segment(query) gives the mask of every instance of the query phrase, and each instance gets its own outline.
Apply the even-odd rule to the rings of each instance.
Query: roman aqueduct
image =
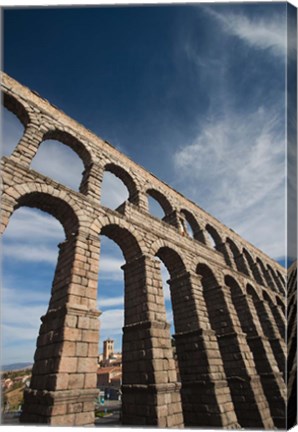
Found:
[[[30,388],[25,393],[25,401],[21,421],[27,423],[45,423],[53,425],[94,425],[94,401],[97,395],[96,379],[99,333],[97,298],[100,244],[100,235],[105,235],[117,243],[124,254],[125,306],[125,319],[123,331],[123,348],[122,424],[128,425],[171,427],[193,426],[227,428],[284,428],[286,395],[285,372],[286,347],[285,343],[286,317],[285,269],[206,212],[63,113],[46,100],[3,73],[2,86],[4,105],[17,116],[24,126],[24,134],[10,156],[2,158],[2,233],[6,227],[13,212],[21,206],[36,207],[54,216],[63,226],[66,240],[59,245],[59,255],[48,310],[43,317],[37,342]],[[78,193],[31,169],[30,165],[42,142],[53,138],[74,150],[84,163],[84,170]],[[129,199],[114,211],[100,204],[102,178],[107,170],[121,179],[129,191]],[[160,265],[157,256],[168,269],[175,330],[175,342],[181,382],[177,382],[177,376],[171,343],[170,327],[166,319]],[[158,201],[165,213],[162,220],[150,215],[148,209],[148,195]],[[187,222],[192,228],[192,237],[185,228]]]

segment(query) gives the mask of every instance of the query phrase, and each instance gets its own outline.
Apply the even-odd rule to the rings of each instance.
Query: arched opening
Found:
[[[243,257],[234,241],[233,241],[229,238],[228,237],[226,242],[229,247],[231,251],[233,256],[234,262],[237,268],[237,270],[247,275],[249,275],[249,272]]]
[[[281,391],[282,382],[277,384],[276,379],[268,379],[268,371],[275,372],[276,365],[272,365],[272,356],[271,349],[268,353],[267,345],[263,343],[258,332],[258,321],[253,309],[249,305],[248,300],[244,295],[239,285],[235,279],[230,276],[225,276],[225,284],[230,288],[231,296],[243,332],[247,334],[247,342],[253,357],[258,374],[260,377],[263,389],[266,397],[269,403],[270,410],[274,423],[278,427],[284,426],[285,406]]]
[[[223,291],[223,287],[220,287],[211,269],[206,264],[199,264],[197,267],[197,273],[202,277],[201,281],[203,289],[203,293],[211,326],[217,335],[219,347],[224,368],[227,377],[236,414],[239,424],[243,427],[257,427],[262,425],[262,416],[256,403],[254,391],[251,385],[246,363],[249,353],[242,340],[240,349],[239,341],[233,321],[233,315],[230,311],[231,305],[228,306],[226,298]],[[241,403],[241,395],[246,394],[246,401]],[[241,383],[236,378],[236,376],[241,377]]]
[[[277,306],[274,305],[273,301],[266,291],[263,290],[263,298],[268,304],[270,308],[280,334],[283,339],[285,339],[285,337],[286,327],[285,322],[280,313],[277,307]]]
[[[104,416],[105,410],[112,418],[112,424],[116,425],[121,423],[120,417],[121,407],[122,363],[122,330],[124,323],[124,279],[122,267],[125,261],[122,251],[116,243],[105,235],[100,235],[100,254],[98,284],[98,308],[101,312],[100,321],[100,339],[97,378],[97,387],[100,391],[100,395],[96,402],[95,410],[96,418],[96,425],[99,426],[106,420]]]
[[[148,203],[149,213],[153,216],[154,216],[160,219],[165,219],[165,217],[171,214],[173,210],[171,205],[167,199],[163,194],[158,191],[154,189],[149,189],[145,192],[147,193]]]
[[[97,376],[97,384],[101,397],[104,402],[102,406],[99,400],[96,405],[96,411],[98,415],[96,422],[99,426],[103,421],[100,416],[103,412],[113,413],[112,425],[122,424],[121,417],[125,422],[127,406],[124,393],[122,398],[122,384],[131,384],[131,374],[130,370],[132,362],[129,356],[130,350],[130,339],[122,329],[133,322],[136,317],[136,312],[140,307],[138,296],[131,281],[131,273],[137,272],[137,262],[141,255],[141,250],[134,236],[126,229],[110,223],[102,228],[100,237],[101,248],[99,266],[98,291],[98,307],[102,314],[100,318],[100,345],[99,366]]]
[[[213,248],[217,250],[221,246],[222,242],[222,240],[216,229],[209,224],[207,224],[205,228],[208,235],[209,245]]]
[[[248,264],[251,271],[256,282],[262,285],[264,284],[264,283],[257,265],[254,261],[252,257],[248,251],[244,248],[243,249],[243,255],[245,258]]]
[[[284,294],[284,289],[282,284],[277,274],[270,265],[267,265],[268,273],[269,271],[272,280],[272,284],[275,286],[275,290],[281,292],[279,293]]]
[[[162,296],[166,313],[167,320],[170,325],[171,345],[173,352],[173,360],[170,360],[170,365],[172,362],[172,374],[175,376],[173,380],[177,383],[182,382],[183,387],[189,379],[187,375],[189,371],[186,364],[185,359],[186,342],[182,340],[179,336],[186,328],[186,317],[188,304],[185,299],[186,293],[185,291],[189,289],[185,280],[186,272],[185,266],[179,254],[174,250],[164,245],[156,252],[156,256],[160,264],[160,271],[159,278],[162,282],[163,295]],[[185,412],[185,400],[182,396],[182,403],[184,411],[185,420],[187,423],[187,415]],[[191,353],[188,359],[191,363]]]
[[[179,276],[185,273],[185,267],[183,262],[177,252],[167,247],[162,247],[157,251],[156,256],[161,263],[161,273],[163,284],[164,296],[167,319],[171,326],[172,346],[174,351],[174,355],[177,375],[180,382],[179,360],[174,333],[178,333],[181,326],[181,306],[182,306],[180,294],[175,286],[175,280],[179,279]]]
[[[263,330],[264,335],[268,338],[277,363],[280,370],[284,376],[285,370],[285,354],[278,338],[278,331],[274,329],[273,323],[271,322],[265,302],[261,301],[258,295],[253,287],[249,284],[247,284],[247,294],[251,296],[255,306],[258,316],[260,322]]]
[[[84,166],[82,161],[72,149],[60,141],[53,139],[47,139],[41,143],[37,152],[31,163],[31,168],[40,173],[78,192],[81,183]]]
[[[121,205],[127,200],[132,203],[139,205],[139,192],[136,184],[133,178],[126,170],[119,166],[112,163],[107,163],[104,168],[104,173],[102,185],[101,198],[101,203],[105,206],[114,209],[118,208]]]
[[[149,213],[153,216],[159,219],[163,219],[165,215],[164,211],[162,207],[157,200],[152,197],[153,196],[148,195],[148,203]]]
[[[266,269],[263,263],[259,257],[256,260],[257,263],[260,269],[263,280],[265,280],[267,285],[275,291],[276,291],[276,287],[275,287],[274,283],[270,274]]]
[[[110,224],[102,227],[101,234],[116,242],[122,251],[125,261],[122,267],[124,271],[124,322],[122,342],[122,381],[121,392],[122,396],[121,413],[121,423],[128,425],[157,425],[160,404],[154,397],[152,390],[156,385],[174,382],[173,378],[174,364],[173,356],[170,352],[171,341],[164,308],[161,281],[156,274],[158,267],[157,261],[143,254],[137,238],[126,228],[121,227],[116,224]],[[148,413],[147,406],[152,404],[152,414]],[[165,401],[165,408],[169,403]],[[168,411],[167,416],[172,414]]]
[[[203,233],[195,217],[189,211],[185,209],[181,209],[180,214],[181,215],[180,220],[185,233],[190,237],[195,239],[205,244],[206,244],[205,238]]]
[[[285,287],[285,279],[279,271],[278,270],[276,271],[278,278],[279,276],[279,279],[283,289],[283,291],[282,291],[284,295]]]
[[[277,296],[276,295],[276,299],[277,305],[282,309],[284,316],[286,312],[286,308],[285,305],[281,299]]]
[[[132,183],[127,180],[129,176],[125,176],[122,172],[120,167],[118,171],[114,166],[107,166],[104,172],[101,189],[101,205],[109,208],[113,210],[116,210],[122,206],[126,201],[131,199],[129,198],[135,195],[133,195]],[[128,190],[127,184],[131,187]],[[126,183],[122,180],[126,179]]]
[[[2,310],[1,319],[3,331],[1,341],[1,361],[2,365],[20,364],[20,370],[22,364],[29,366],[27,382],[22,383],[21,391],[25,388],[26,383],[32,382],[32,366],[34,362],[34,356],[36,349],[36,342],[39,332],[41,316],[47,312],[51,296],[52,283],[58,257],[58,250],[57,245],[65,240],[65,232],[57,219],[46,213],[46,209],[41,205],[44,211],[26,206],[26,199],[24,199],[24,205],[13,213],[2,239],[2,282],[3,282],[1,299],[2,303]],[[17,411],[22,403],[23,392],[19,391],[10,401],[9,410]]]
[[[2,109],[2,137],[1,156],[10,156],[19,142],[23,135],[26,127],[29,122],[29,117],[26,111],[22,105],[15,99],[11,96],[4,93],[3,97],[3,101],[4,109]]]

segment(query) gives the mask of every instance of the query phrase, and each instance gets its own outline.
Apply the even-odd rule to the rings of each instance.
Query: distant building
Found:
[[[120,387],[122,379],[122,368],[119,366],[111,366],[109,367],[103,367],[98,369],[97,374],[97,386],[102,389],[102,388],[112,386],[116,387]]]
[[[121,396],[122,372],[122,368],[119,366],[112,366],[106,367],[98,368],[97,375],[97,386],[100,390],[100,391],[104,392],[105,399],[120,400]]]
[[[114,340],[113,340],[109,338],[103,342],[103,359],[104,363],[106,361],[113,355],[114,351]]]

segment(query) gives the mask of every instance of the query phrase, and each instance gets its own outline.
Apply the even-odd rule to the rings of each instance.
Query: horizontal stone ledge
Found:
[[[227,380],[225,379],[220,379],[216,380],[211,378],[212,377],[206,377],[206,379],[197,380],[193,380],[189,382],[182,381],[182,390],[185,389],[193,389],[198,388],[201,386],[205,387],[204,388],[208,387],[211,389],[221,387],[226,387],[227,385]]]
[[[241,331],[237,332],[234,331],[232,332],[220,334],[216,334],[216,336],[220,339],[225,339],[237,337],[244,338],[246,339],[247,338],[247,334]]]
[[[150,393],[157,394],[168,393],[172,393],[178,391],[180,391],[181,387],[181,383],[171,383],[167,384],[148,384],[150,385],[142,384],[122,385],[121,388],[123,394],[126,393],[133,393],[137,392]]]
[[[71,315],[89,317],[93,317],[98,318],[101,314],[100,310],[93,309],[89,309],[86,305],[76,304],[68,304],[68,303],[55,309],[49,309],[46,314],[41,317],[41,321],[44,323],[51,321],[59,317],[63,317],[67,315]]]
[[[168,322],[164,321],[152,321],[148,320],[146,321],[142,321],[135,323],[126,325],[122,328],[124,333],[125,332],[130,332],[141,329],[148,329],[152,328],[161,329],[168,329],[170,328],[170,324]]]
[[[49,391],[45,390],[39,390],[25,389],[25,398],[31,400],[43,405],[52,404],[72,403],[85,402],[90,402],[90,400],[94,400],[98,396],[99,390],[97,389],[81,389]]]
[[[250,341],[258,340],[265,341],[269,342],[269,338],[267,336],[263,335],[262,335],[256,334],[258,335],[251,335],[253,336],[247,335],[247,340]]]
[[[187,331],[177,333],[173,335],[173,338],[178,340],[186,336],[216,336],[216,334],[214,330],[210,329],[206,329],[198,328],[198,329]]]

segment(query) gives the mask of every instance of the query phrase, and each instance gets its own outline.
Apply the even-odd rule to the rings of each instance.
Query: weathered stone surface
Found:
[[[90,425],[94,423],[93,403],[96,396],[96,358],[98,351],[99,325],[97,306],[97,291],[100,245],[100,234],[108,236],[119,245],[125,258],[123,269],[125,284],[125,318],[123,334],[123,396],[122,419],[125,425],[171,427],[249,427],[264,428],[283,427],[285,419],[285,316],[285,271],[281,266],[203,210],[53,106],[47,101],[3,73],[2,84],[5,105],[21,119],[26,129],[11,156],[2,158],[2,196],[1,233],[5,230],[14,209],[23,206],[36,207],[53,215],[63,226],[66,238],[59,246],[59,253],[48,311],[43,317],[37,342],[31,387],[26,393],[22,422],[58,425]],[[78,193],[31,169],[30,165],[42,141],[53,138],[72,148],[83,161],[84,168]],[[121,179],[128,189],[129,199],[114,211],[99,205],[104,171],[110,171]],[[168,269],[175,330],[176,359],[171,346],[170,327],[166,320],[163,289],[159,263],[156,258],[160,258]],[[150,215],[148,209],[148,194],[159,202],[165,213],[162,220]],[[293,349],[295,337],[293,330],[288,336],[290,363],[294,369]],[[290,312],[291,329],[295,328],[295,315]],[[288,386],[292,390],[295,377],[292,372]],[[176,361],[179,368],[181,384],[177,382]],[[188,235],[186,222],[191,226],[194,236]]]

